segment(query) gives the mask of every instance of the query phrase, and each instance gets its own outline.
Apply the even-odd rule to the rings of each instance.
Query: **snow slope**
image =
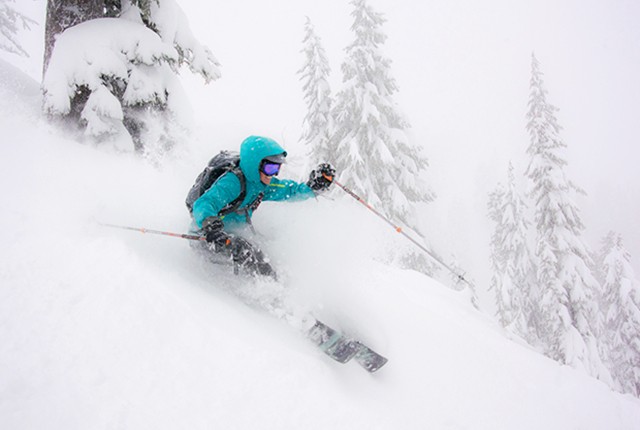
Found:
[[[182,199],[204,160],[189,153],[157,169],[134,156],[68,141],[38,117],[37,84],[3,62],[0,66],[0,176],[3,199],[0,228],[0,429],[250,429],[461,429],[640,429],[640,400],[611,392],[605,385],[573,369],[558,365],[508,337],[490,318],[472,309],[466,297],[420,274],[384,264],[386,249],[406,246],[400,237],[353,201],[336,197],[292,204],[265,203],[255,220],[260,242],[282,274],[282,285],[248,282],[233,276],[225,267],[204,265],[190,250],[187,241],[100,227],[98,221],[185,232],[189,221]],[[332,362],[289,326],[247,301],[259,304],[264,290],[283,294],[331,323],[355,333],[391,359],[380,372],[371,376],[353,363],[344,366]],[[294,162],[284,174],[301,178]]]

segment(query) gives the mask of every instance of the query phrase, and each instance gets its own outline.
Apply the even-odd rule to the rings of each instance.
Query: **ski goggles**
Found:
[[[263,161],[260,167],[260,171],[264,174],[268,176],[273,176],[278,174],[281,166],[282,165],[278,163],[274,163],[267,160]]]

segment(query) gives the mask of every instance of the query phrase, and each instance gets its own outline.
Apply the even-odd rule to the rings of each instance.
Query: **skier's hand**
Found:
[[[225,247],[231,245],[231,237],[223,230],[224,226],[223,222],[217,217],[207,217],[203,222],[203,230],[207,242],[214,245],[217,250]]]
[[[307,185],[315,191],[323,191],[329,188],[333,181],[336,172],[334,167],[327,163],[322,163],[315,169],[311,171]]]

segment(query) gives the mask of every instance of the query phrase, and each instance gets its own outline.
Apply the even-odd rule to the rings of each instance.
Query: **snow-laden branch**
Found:
[[[18,41],[16,36],[21,27],[28,30],[31,25],[37,24],[35,21],[20,13],[13,9],[8,3],[15,3],[15,0],[0,0],[0,49],[8,52],[28,57],[28,53],[24,50]]]
[[[172,46],[162,42],[159,36],[148,28],[129,21],[113,18],[103,18],[82,23],[67,30],[58,37],[44,80],[44,107],[49,114],[65,115],[70,112],[71,102],[80,87],[85,87],[92,92],[105,88],[120,80],[124,85],[122,97],[127,106],[155,101],[166,102],[166,82],[172,75],[171,70],[165,70],[164,77],[159,81],[138,78],[139,73],[148,68],[156,67],[161,69],[166,65],[177,62],[179,57],[177,52]],[[109,90],[117,96],[118,91],[115,87]],[[112,114],[113,110],[107,109]]]

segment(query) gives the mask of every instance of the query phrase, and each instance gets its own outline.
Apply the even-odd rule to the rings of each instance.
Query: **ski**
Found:
[[[347,336],[330,327],[316,319],[314,324],[308,332],[307,336],[312,342],[318,346],[320,350],[336,361],[341,363],[345,363],[353,359],[362,367],[366,370],[371,373],[375,372],[387,363],[388,359],[381,355],[362,343]]]
[[[320,321],[315,320],[315,324],[311,328],[306,336],[326,354],[333,359],[341,363],[346,363],[354,357],[359,350],[359,346],[357,342],[350,339]]]
[[[354,359],[356,360],[356,362],[366,370],[371,373],[375,372],[387,363],[388,359],[381,355],[362,343],[358,342],[359,347]]]

